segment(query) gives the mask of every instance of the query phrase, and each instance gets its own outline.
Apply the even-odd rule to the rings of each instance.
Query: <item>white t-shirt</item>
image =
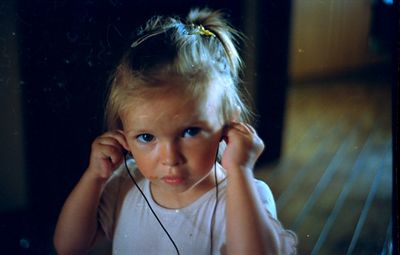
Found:
[[[144,198],[128,175],[123,164],[113,175],[108,182],[103,192],[99,208],[99,221],[107,237],[113,242],[112,249],[114,255],[123,254],[151,254],[176,255],[177,252],[173,244],[151,211]],[[156,214],[176,245],[181,255],[190,254],[209,254],[212,245],[212,254],[225,254],[225,212],[226,178],[219,179],[218,190],[218,201],[214,220],[213,212],[216,201],[216,188],[211,189],[187,207],[179,209],[167,209],[160,206],[153,200],[150,190],[150,182],[139,175],[135,179]],[[265,183],[255,179],[254,181],[265,208],[278,225],[275,203],[270,189]],[[134,161],[129,160],[129,169],[136,169],[134,173],[138,174]],[[213,233],[211,241],[211,230]]]

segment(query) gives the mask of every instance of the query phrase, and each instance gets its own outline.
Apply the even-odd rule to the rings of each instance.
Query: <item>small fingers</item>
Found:
[[[115,164],[120,163],[122,157],[127,146],[126,145],[125,137],[121,133],[117,131],[107,132],[100,136],[93,142],[92,147],[92,151],[94,152],[94,156],[110,160],[111,163]]]
[[[241,122],[233,122],[228,126],[231,128],[235,130],[237,130],[241,132],[241,133],[248,134],[255,134],[256,132],[254,128],[249,124]]]
[[[98,138],[100,143],[104,144],[105,145],[111,145],[121,147],[126,150],[128,151],[129,149],[124,133],[120,130],[116,130],[116,131],[107,132]]]
[[[122,151],[118,148],[111,146],[102,146],[101,150],[100,148],[100,153],[102,158],[107,159],[113,164],[116,165],[120,163],[121,163],[122,157]]]
[[[251,133],[255,134],[256,132],[255,128],[249,124],[247,123],[243,123],[248,129]]]
[[[231,130],[235,130],[239,132],[250,140],[257,148],[257,150],[263,150],[265,146],[262,140],[258,135],[254,127],[247,123],[239,122],[233,122],[229,125],[230,129]]]

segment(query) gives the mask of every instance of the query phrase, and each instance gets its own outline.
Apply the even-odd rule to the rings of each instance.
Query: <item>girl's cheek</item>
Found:
[[[142,143],[137,141],[133,141],[129,143],[129,146],[132,152],[133,151],[148,152],[154,149],[155,145],[154,143]]]

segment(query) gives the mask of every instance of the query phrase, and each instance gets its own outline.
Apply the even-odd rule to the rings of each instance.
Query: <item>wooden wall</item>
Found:
[[[315,76],[319,77],[329,75],[346,72],[380,62],[383,59],[370,49],[370,27],[372,16],[372,8],[370,0],[357,0],[353,1],[339,0],[328,0],[320,1],[312,0],[308,1],[302,0],[293,0],[292,24],[290,52],[290,61],[289,71],[291,78],[296,79],[310,78]]]

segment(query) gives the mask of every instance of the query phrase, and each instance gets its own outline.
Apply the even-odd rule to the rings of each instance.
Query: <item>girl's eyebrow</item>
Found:
[[[139,130],[134,129],[134,130],[125,131],[125,134],[128,136],[136,136],[138,134],[144,133],[148,133],[148,131],[146,131],[143,129],[137,129]]]
[[[189,120],[186,124],[185,126],[187,127],[198,126],[207,126],[209,125],[207,121],[206,120],[193,118],[194,119]]]
[[[202,120],[198,120],[198,121],[193,122],[186,126],[188,127],[186,128],[191,127],[198,127],[202,129],[208,131],[206,130],[210,130],[213,129],[213,125],[211,125],[206,121]]]

